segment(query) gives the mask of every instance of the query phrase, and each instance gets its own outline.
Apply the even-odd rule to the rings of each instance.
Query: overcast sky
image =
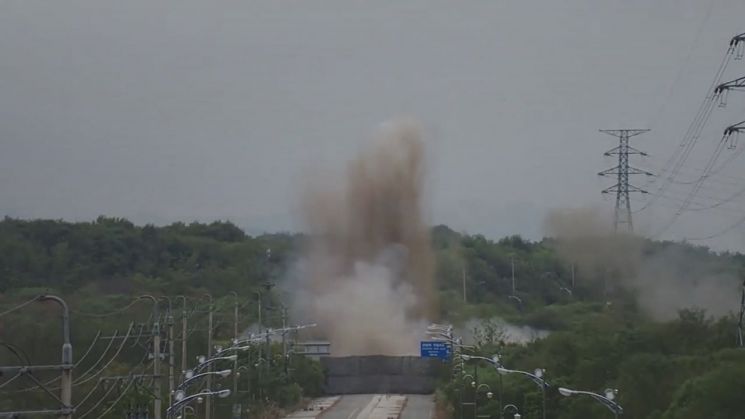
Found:
[[[598,133],[598,128],[652,128],[633,143],[651,154],[645,161],[634,157],[633,164],[655,171],[675,149],[694,115],[732,36],[745,31],[745,2],[738,0],[399,1],[307,0],[176,1],[130,0],[53,1],[1,0],[0,5],[0,215],[88,220],[102,214],[127,217],[138,223],[230,219],[252,232],[300,229],[296,210],[304,176],[316,168],[339,168],[370,142],[382,122],[402,115],[413,116],[424,125],[429,166],[427,207],[430,221],[495,238],[512,233],[541,238],[545,213],[554,208],[594,206],[611,211],[613,199],[603,200],[600,190],[614,183],[595,174],[615,163],[601,154],[616,145],[612,137]],[[745,200],[741,197],[712,210],[685,213],[662,237],[679,239],[713,234],[745,215]],[[693,179],[728,125],[745,119],[745,93],[731,95],[726,109],[717,109],[682,173]],[[738,158],[702,189],[697,205],[714,204],[745,186],[745,158]],[[637,229],[650,234],[670,219],[687,186],[675,185],[666,198],[636,216]],[[745,250],[745,231],[742,227],[706,243],[721,248]],[[732,61],[723,79],[745,76],[745,61]]]

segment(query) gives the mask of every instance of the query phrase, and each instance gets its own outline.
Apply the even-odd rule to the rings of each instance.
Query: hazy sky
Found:
[[[544,214],[552,208],[594,206],[611,211],[613,200],[603,200],[599,191],[614,183],[595,174],[615,163],[601,153],[614,146],[614,138],[598,133],[599,128],[643,127],[654,130],[633,142],[651,156],[633,163],[655,171],[676,148],[713,77],[731,36],[745,31],[745,1],[733,0],[400,1],[300,1],[191,1],[115,0],[68,1],[2,0],[0,4],[0,215],[88,220],[102,214],[127,217],[138,223],[230,219],[252,232],[298,229],[298,197],[309,171],[339,168],[369,142],[382,122],[403,115],[417,117],[424,127],[429,161],[428,204],[430,222],[492,237],[518,232],[533,239],[542,236]],[[713,234],[745,215],[742,197],[715,209],[686,214],[661,237],[682,238]],[[683,172],[689,181],[711,153],[725,126],[745,119],[745,93],[730,95],[727,109],[718,109]],[[701,191],[696,203],[712,204],[745,186],[745,158],[739,158]],[[664,200],[637,216],[639,231],[652,232],[670,218],[687,187],[677,184]],[[721,248],[745,249],[743,226],[709,243]],[[745,61],[733,61],[724,78],[728,80],[745,75]]]

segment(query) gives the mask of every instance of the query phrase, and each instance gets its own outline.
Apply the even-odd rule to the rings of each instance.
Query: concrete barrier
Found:
[[[354,356],[350,357],[332,357],[322,358],[321,362],[326,372],[326,379],[324,389],[327,394],[429,394],[434,392],[438,361],[434,359],[415,357],[373,356]]]

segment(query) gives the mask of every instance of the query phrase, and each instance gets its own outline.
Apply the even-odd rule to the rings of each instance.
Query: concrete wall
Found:
[[[350,357],[329,357],[320,359],[326,373],[325,394],[379,394],[388,393],[411,394],[429,394],[434,392],[438,361],[433,359],[416,357],[373,356],[354,356]]]

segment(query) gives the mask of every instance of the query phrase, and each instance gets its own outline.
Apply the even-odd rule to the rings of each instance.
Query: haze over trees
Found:
[[[660,318],[641,297],[646,291],[622,269],[590,271],[566,259],[553,238],[534,243],[515,236],[494,241],[478,235],[459,234],[442,225],[432,228],[431,238],[436,258],[436,281],[440,319],[464,324],[473,319],[495,319],[550,332],[547,337],[521,344],[508,343],[497,326],[492,333],[477,335],[483,355],[501,351],[506,367],[522,369],[546,368],[548,381],[555,387],[561,386],[594,391],[615,386],[626,417],[651,419],[736,418],[745,408],[740,389],[745,388],[745,351],[736,348],[735,332],[739,295],[720,301],[714,316],[710,307],[678,307],[676,315]],[[194,297],[195,309],[204,308],[203,293],[213,294],[220,314],[215,338],[225,340],[232,335],[231,291],[237,292],[245,303],[241,308],[241,329],[257,322],[252,293],[263,289],[268,280],[279,284],[268,297],[269,305],[278,304],[287,269],[303,245],[304,236],[293,234],[249,236],[229,222],[137,226],[124,219],[101,217],[92,222],[78,223],[50,220],[29,221],[6,218],[0,222],[0,312],[43,292],[63,295],[73,310],[73,338],[78,358],[99,330],[126,332],[129,321],[146,321],[149,313],[146,302],[126,316],[96,317],[91,314],[111,312],[126,307],[136,295],[146,294]],[[695,282],[727,281],[742,274],[745,263],[743,254],[715,253],[683,243],[642,241],[641,254],[644,260],[675,253],[673,276],[684,287]],[[56,362],[59,356],[59,322],[41,320],[57,317],[56,309],[41,304],[0,317],[2,340],[22,349],[34,362]],[[267,394],[281,404],[292,404],[301,394],[316,395],[321,390],[317,364],[296,364],[294,379],[267,384]],[[548,417],[562,419],[599,418],[609,414],[591,400],[563,397],[550,391]],[[523,417],[535,417],[540,411],[540,396],[532,382],[505,376],[503,401],[520,406]],[[35,393],[6,393],[19,388],[3,387],[0,408],[31,406],[42,397]],[[140,359],[122,357],[112,364],[106,373],[122,372],[139,365]],[[443,401],[455,401],[458,386],[443,380],[440,395]],[[480,368],[480,380],[496,391],[500,383],[492,370]],[[206,344],[197,332],[188,342],[194,355]],[[17,357],[2,348],[0,364],[17,365]],[[484,413],[496,414],[496,398],[481,405]],[[276,326],[281,320],[274,311],[263,320]],[[513,264],[516,278],[514,290],[512,278]],[[314,319],[290,319],[301,323]]]

